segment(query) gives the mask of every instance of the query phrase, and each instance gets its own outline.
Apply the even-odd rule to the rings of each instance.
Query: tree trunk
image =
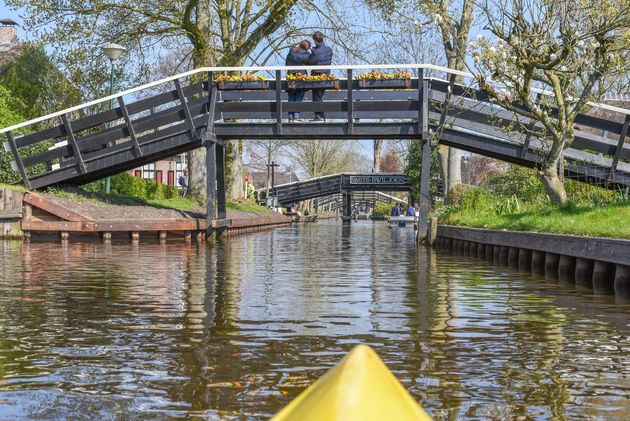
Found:
[[[242,149],[243,142],[241,139],[230,141],[228,151],[229,159],[226,159],[226,164],[229,168],[227,170],[227,176],[228,192],[229,198],[236,200],[244,198],[243,170]]]
[[[187,157],[189,173],[189,186],[190,194],[202,200],[207,200],[207,187],[206,183],[207,175],[206,150],[204,146],[200,148],[187,153]],[[212,30],[209,15],[210,17],[209,5],[205,2],[199,2],[196,9],[196,14],[197,18],[196,23],[200,30],[206,35],[206,39],[210,39],[210,35]],[[202,67],[207,65],[211,65],[209,46],[205,44],[203,45],[196,45],[193,54],[193,64],[194,68]]]
[[[563,207],[567,206],[568,202],[567,196],[564,185],[558,175],[558,161],[543,169],[541,174],[543,183],[551,198],[555,203],[559,204]]]
[[[444,199],[447,203],[448,199],[448,192],[450,188],[448,166],[449,168],[449,150],[450,148],[444,145],[439,145],[438,150],[439,157],[440,163],[440,171],[443,182],[444,195]]]
[[[462,183],[461,170],[461,151],[457,149],[453,148],[449,148],[449,155],[448,176],[450,187],[451,188]]]
[[[373,172],[379,172],[380,170],[381,157],[383,140],[381,139],[374,139],[373,142]]]
[[[207,174],[206,151],[205,147],[201,147],[190,152],[187,155],[189,174],[189,185],[190,195],[194,196],[202,200],[206,200],[207,194],[206,178]]]

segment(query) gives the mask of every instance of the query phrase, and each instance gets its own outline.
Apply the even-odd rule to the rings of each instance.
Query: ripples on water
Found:
[[[336,222],[324,222],[235,237],[213,247],[182,244],[86,244],[0,243],[0,418],[117,418],[130,414],[151,419],[198,416],[213,419],[259,419],[271,416],[358,343],[370,343],[428,412],[437,419],[524,419],[528,418],[605,419],[630,419],[630,309],[613,301],[509,269],[492,267],[479,260],[415,250],[411,230],[364,222],[344,226]]]

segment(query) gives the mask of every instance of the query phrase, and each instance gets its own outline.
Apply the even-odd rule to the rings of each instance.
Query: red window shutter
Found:
[[[142,171],[140,170],[135,170],[135,174],[134,172],[135,177],[141,178],[142,176]]]
[[[160,170],[158,171],[156,171],[156,180],[158,184],[162,184],[163,179],[162,175],[162,171]]]
[[[174,172],[173,170],[169,170],[167,174],[167,184],[170,186],[174,186],[175,184],[174,176]]]

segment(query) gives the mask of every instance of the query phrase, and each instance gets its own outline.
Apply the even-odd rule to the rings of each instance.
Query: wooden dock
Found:
[[[23,214],[21,214],[21,230],[26,238],[58,239],[62,241],[68,241],[71,237],[82,238],[99,238],[103,241],[110,241],[114,238],[126,238],[132,241],[140,241],[141,237],[165,242],[169,237],[189,242],[194,238],[198,241],[205,241],[207,224],[205,219],[190,218],[170,219],[135,220],[123,219],[94,219],[53,201],[41,195],[32,192],[20,193],[23,197]],[[233,235],[267,229],[292,223],[290,219],[280,215],[272,217],[240,219],[223,219],[213,220],[211,227],[219,234]]]

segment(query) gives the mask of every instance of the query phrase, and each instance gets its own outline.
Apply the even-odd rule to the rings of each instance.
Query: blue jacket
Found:
[[[310,57],[307,62],[307,64],[312,65],[331,65],[333,54],[332,49],[323,43],[321,43],[312,48],[312,52]],[[329,74],[331,70],[315,70],[310,72],[313,74]]]
[[[391,215],[392,216],[397,217],[395,216],[400,216],[400,209],[398,205],[397,205],[392,208]]]
[[[285,66],[304,66],[308,61],[311,55],[308,51],[299,48],[291,47],[285,61]],[[290,73],[306,73],[306,71],[294,70],[287,72]]]

